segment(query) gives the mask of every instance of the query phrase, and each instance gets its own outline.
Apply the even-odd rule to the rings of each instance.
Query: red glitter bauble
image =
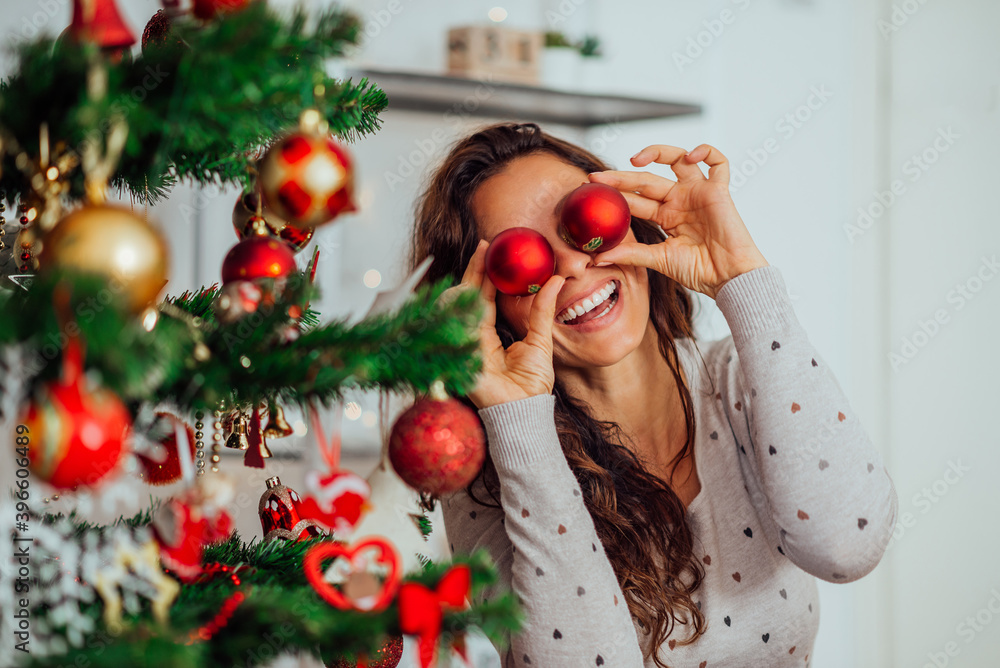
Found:
[[[285,277],[296,269],[294,254],[288,244],[269,236],[256,236],[245,239],[234,246],[225,257],[222,266],[222,279],[224,284],[237,280],[251,280],[259,278],[278,278]]]
[[[354,211],[353,194],[353,166],[348,152],[331,137],[307,132],[295,132],[283,138],[270,147],[261,161],[258,177],[266,206],[293,227],[310,228],[329,222],[342,213]]]
[[[479,418],[474,411],[455,399],[426,398],[418,401],[398,418],[393,427],[389,443],[389,457],[394,469],[405,482],[418,491],[437,496],[453,492],[465,487],[479,472],[485,457],[485,438]]]
[[[631,214],[626,199],[617,189],[602,183],[586,183],[575,189],[566,199],[561,214],[562,226],[569,238],[581,250],[589,252],[610,250],[619,244],[627,235],[631,219]]]
[[[169,425],[169,433],[158,442],[158,452],[151,453],[152,456],[136,452],[136,456],[142,469],[145,482],[152,485],[165,485],[179,480],[182,474],[176,431],[177,426],[186,431],[191,463],[195,461],[195,434],[193,428],[176,416],[163,412],[158,412],[157,417]]]
[[[141,47],[144,54],[149,46],[162,47],[167,43],[167,38],[171,28],[171,22],[169,16],[161,9],[156,12],[150,19],[146,25],[142,34],[141,41]]]
[[[487,275],[499,291],[507,295],[522,296],[536,293],[553,274],[555,266],[555,259],[553,249],[546,239],[537,231],[524,227],[513,227],[503,231],[493,239],[486,253],[485,264]]]
[[[361,664],[357,661],[353,661],[341,658],[333,659],[326,662],[327,668],[355,668],[359,665],[364,665],[368,668],[395,668],[401,661],[404,644],[403,636],[393,636],[388,638],[380,650],[370,657],[366,658],[365,663]]]

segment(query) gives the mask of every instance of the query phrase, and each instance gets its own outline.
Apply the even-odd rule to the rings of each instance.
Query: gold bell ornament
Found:
[[[226,447],[231,449],[246,450],[250,447],[248,436],[247,421],[242,414],[238,414],[232,421],[232,432],[225,442]]]
[[[281,438],[290,436],[294,433],[294,429],[289,425],[284,416],[283,410],[281,406],[277,404],[271,404],[269,410],[269,421],[263,432],[264,438]]]

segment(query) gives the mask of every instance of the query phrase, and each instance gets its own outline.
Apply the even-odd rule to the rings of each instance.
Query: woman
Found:
[[[526,625],[504,652],[504,666],[807,666],[819,616],[815,578],[846,583],[868,574],[882,558],[899,504],[890,477],[839,386],[795,318],[780,275],[759,252],[728,196],[729,163],[717,149],[703,144],[691,152],[665,145],[648,146],[631,158],[637,168],[654,162],[670,165],[676,181],[646,172],[610,171],[597,157],[530,124],[499,123],[459,141],[432,179],[418,207],[413,261],[434,256],[428,281],[448,276],[482,292],[487,311],[481,327],[483,373],[468,399],[480,410],[491,454],[481,475],[468,489],[442,500],[446,529],[453,551],[488,549],[498,566],[503,586],[514,588],[527,614]],[[615,249],[592,255],[567,244],[557,230],[561,204],[571,191],[588,180],[614,186],[625,195],[633,215],[629,237]],[[536,295],[519,298],[498,294],[484,270],[484,255],[490,239],[511,226],[527,226],[545,235],[556,253],[556,273]],[[714,297],[733,336],[698,347],[692,335],[689,289]]]

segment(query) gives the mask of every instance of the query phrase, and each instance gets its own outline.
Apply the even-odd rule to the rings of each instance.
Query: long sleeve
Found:
[[[717,294],[717,303],[728,322],[733,336],[714,344],[706,358],[717,392],[743,455],[740,461],[752,500],[762,521],[773,521],[783,551],[799,568],[829,582],[851,582],[869,573],[881,560],[895,524],[898,507],[897,493],[879,455],[836,380],[810,342],[795,315],[778,269],[764,266],[728,281]]]
[[[644,665],[637,634],[617,579],[599,540],[577,482],[563,455],[554,425],[554,396],[542,395],[481,409],[492,458],[500,478],[502,511],[475,503],[464,490],[444,499],[443,511],[447,536],[454,550],[465,552],[484,547],[491,553],[500,573],[500,585],[514,589],[526,613],[526,627],[512,638],[504,659],[504,666],[625,666],[631,668]]]

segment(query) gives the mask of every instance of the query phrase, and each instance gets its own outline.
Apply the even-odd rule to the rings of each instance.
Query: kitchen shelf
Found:
[[[389,110],[397,110],[475,116],[553,123],[583,128],[604,124],[663,118],[701,113],[700,105],[688,103],[617,95],[582,93],[511,83],[411,72],[370,69],[353,69],[347,74],[356,79],[366,77],[378,85],[388,96]]]

